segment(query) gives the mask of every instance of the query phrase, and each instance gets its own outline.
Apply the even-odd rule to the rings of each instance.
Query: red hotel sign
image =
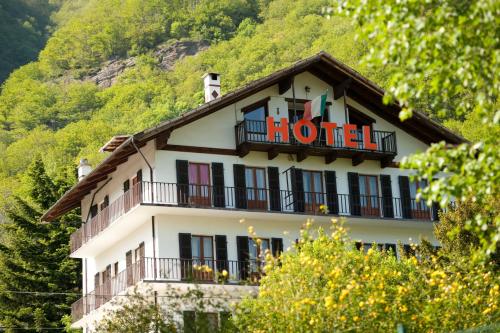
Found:
[[[293,135],[300,143],[309,144],[315,141],[318,135],[318,128],[309,120],[305,119],[301,119],[294,124],[293,129]],[[266,117],[267,131],[267,137],[268,141],[274,142],[276,133],[280,134],[283,142],[288,143],[289,141],[289,123],[287,118],[280,118],[280,125],[276,125],[273,117]],[[344,143],[345,147],[357,149],[358,147],[357,134],[357,125],[353,124],[344,124],[343,129]],[[337,124],[333,122],[321,122],[320,126],[325,129],[327,145],[334,146],[335,142],[334,130],[337,128]],[[363,138],[363,148],[369,150],[377,150],[377,144],[372,142],[371,143],[370,126],[362,126]],[[302,132],[303,127],[308,128],[307,135]]]

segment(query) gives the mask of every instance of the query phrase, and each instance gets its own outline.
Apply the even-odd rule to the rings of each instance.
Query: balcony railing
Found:
[[[293,123],[289,123],[289,142],[284,142],[280,133],[276,133],[273,140],[268,140],[267,135],[267,126],[266,121],[243,120],[236,125],[236,134],[237,146],[246,143],[273,144],[274,145],[293,145],[317,148],[328,148],[338,150],[356,151],[365,152],[374,152],[392,155],[397,155],[396,135],[395,132],[381,131],[375,130],[371,131],[371,136],[370,141],[377,145],[377,150],[369,150],[364,146],[363,133],[360,129],[357,133],[357,148],[346,147],[344,139],[344,129],[341,127],[334,129],[333,138],[334,136],[334,145],[328,145],[326,141],[326,134],[325,129],[318,128],[318,139],[312,143],[307,145],[300,143],[294,138],[293,131]],[[276,125],[280,125],[279,121]],[[305,131],[303,134],[307,134]]]
[[[225,209],[238,209],[265,212],[277,212],[295,214],[323,215],[325,213],[321,206],[326,205],[329,210],[328,214],[342,216],[359,216],[373,218],[432,220],[436,213],[422,201],[418,202],[414,199],[358,195],[268,189],[264,188],[244,188],[203,185],[183,185],[174,183],[152,182],[140,182],[100,212],[71,235],[70,242],[72,253],[104,230],[117,219],[139,204],[152,204],[179,207]]]
[[[203,283],[225,283],[251,285],[258,284],[264,269],[264,262],[260,260],[234,261],[233,260],[195,259],[163,258],[143,258],[125,269],[109,280],[95,288],[95,290],[89,293],[72,304],[72,318],[74,323],[85,315],[107,303],[114,296],[124,294],[127,288],[135,285],[141,281],[153,281],[162,282],[175,281]]]

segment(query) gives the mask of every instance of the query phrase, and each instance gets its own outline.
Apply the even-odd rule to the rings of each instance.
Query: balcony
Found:
[[[324,129],[318,128],[318,139],[310,144],[303,144],[299,142],[294,138],[292,129],[294,124],[289,124],[289,142],[284,142],[279,134],[276,134],[274,140],[269,141],[267,137],[267,126],[265,121],[244,120],[238,123],[235,128],[236,134],[236,146],[240,157],[243,157],[251,151],[267,152],[270,160],[277,156],[279,153],[296,154],[298,163],[309,156],[324,156],[326,164],[333,162],[337,158],[351,158],[354,166],[358,165],[365,160],[376,160],[380,161],[382,167],[387,167],[392,161],[397,154],[396,132],[380,131],[375,130],[371,131],[371,142],[375,143],[377,147],[375,150],[367,149],[364,144],[363,131],[358,131],[356,140],[357,144],[356,148],[346,147],[344,139],[344,130],[340,127],[333,130],[334,144],[329,146],[326,141],[326,134]],[[281,123],[276,123],[277,127]]]
[[[322,215],[326,213],[319,207],[326,205],[330,215],[360,217],[379,219],[408,219],[429,221],[435,216],[435,212],[423,202],[412,199],[343,194],[335,194],[320,192],[311,192],[283,190],[276,190],[264,188],[242,188],[201,185],[181,185],[174,183],[152,182],[140,182],[100,212],[71,235],[70,240],[71,253],[75,252],[84,244],[96,237],[120,217],[126,214],[138,205],[149,205],[173,207],[198,208],[224,210],[239,210],[291,214]]]
[[[73,323],[79,320],[85,315],[99,308],[111,300],[113,296],[125,294],[128,288],[134,286],[141,281],[152,282],[175,282],[198,283],[217,283],[251,285],[257,285],[263,273],[264,262],[260,260],[237,261],[229,260],[210,260],[167,258],[143,258],[127,268],[72,304],[71,311]],[[223,271],[227,272],[227,278],[222,275]]]

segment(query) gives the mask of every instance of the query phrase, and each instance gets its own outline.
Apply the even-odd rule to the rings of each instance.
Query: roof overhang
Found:
[[[349,87],[347,95],[379,116],[412,135],[427,144],[444,140],[451,145],[466,142],[464,138],[452,132],[439,123],[420,112],[414,110],[413,117],[402,123],[399,118],[400,106],[395,103],[388,105],[383,104],[384,90],[377,85],[346,65],[324,52],[321,52],[313,56],[297,62],[290,66],[226,94],[217,99],[204,104],[174,119],[163,122],[156,126],[135,134],[121,141],[119,145],[113,139],[104,146],[110,145],[111,154],[88,175],[69,190],[42,216],[43,220],[50,221],[67,212],[80,206],[80,201],[95,188],[102,181],[131,155],[137,152],[133,143],[138,147],[142,147],[149,141],[169,133],[178,128],[206,116],[262,90],[278,84],[286,87],[295,76],[307,70],[333,87],[340,87],[349,80]]]

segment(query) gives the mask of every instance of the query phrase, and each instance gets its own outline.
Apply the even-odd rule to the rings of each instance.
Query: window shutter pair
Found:
[[[192,256],[191,237],[191,233],[179,233],[179,253],[181,265],[181,274],[182,278],[188,278],[191,271],[192,265]],[[227,239],[225,235],[215,235],[216,263],[216,267],[218,271],[228,270]]]
[[[349,200],[349,202],[351,215],[357,216],[361,216],[361,201],[359,179],[359,173],[348,172]],[[390,218],[394,218],[394,212],[392,190],[392,186],[391,179],[390,175],[380,175],[380,179],[382,196],[382,212],[384,217]]]
[[[242,281],[248,278],[249,270],[250,272],[249,265],[249,236],[237,236],[238,265],[239,277]],[[280,255],[283,251],[283,238],[271,238],[271,251],[274,256]]]
[[[223,163],[215,162],[211,164],[212,174],[212,187],[213,205],[216,207],[225,207],[225,193],[224,172]],[[189,162],[186,160],[176,160],[177,189],[178,203],[180,205],[187,205],[189,202]]]
[[[247,200],[246,175],[246,170],[245,165],[237,164],[233,164],[234,183],[235,207],[241,209],[247,209],[248,205]],[[269,196],[270,206],[270,210],[275,211],[281,211],[281,195],[279,179],[279,168],[275,167],[268,167],[267,171],[268,175]]]

